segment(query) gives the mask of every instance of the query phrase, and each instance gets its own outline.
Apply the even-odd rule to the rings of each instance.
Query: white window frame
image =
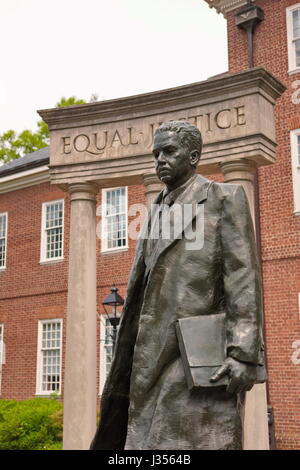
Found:
[[[288,51],[288,55],[289,73],[293,73],[300,72],[300,66],[296,66],[296,57],[294,44],[293,29],[293,11],[300,9],[300,3],[291,6],[286,9],[286,13],[287,33]]]
[[[300,215],[300,160],[299,162],[300,156],[298,153],[298,136],[300,136],[300,129],[290,131],[291,147],[291,160],[293,185],[294,203],[294,215]]]
[[[64,199],[57,199],[59,200],[48,201],[42,204],[42,210],[41,233],[41,240],[40,259],[40,263],[49,263],[58,261],[64,259],[64,207]],[[62,252],[61,256],[57,257],[49,258],[46,257],[47,251],[47,240],[46,231],[47,233],[46,224],[46,209],[47,207],[58,203],[62,203],[63,216],[62,217]]]
[[[61,395],[62,383],[62,351],[63,329],[63,320],[59,318],[55,318],[57,319],[38,320],[38,331],[37,352],[37,356],[36,379],[36,396],[49,396],[53,393],[56,393],[57,395]],[[60,323],[60,382],[58,391],[42,391],[42,380],[43,366],[42,361],[43,357],[42,350],[42,339],[43,325],[48,323]]]
[[[108,252],[114,252],[123,251],[128,249],[128,187],[126,186],[115,187],[102,189],[102,222],[101,245],[101,253]],[[110,191],[116,190],[118,189],[125,189],[125,217],[126,237],[126,241],[125,245],[118,247],[107,248],[107,220],[106,216],[107,200],[107,193]]]
[[[101,395],[105,384],[107,372],[107,368],[106,351],[105,346],[106,332],[106,328],[105,321],[108,320],[107,315],[105,314],[101,314],[99,315],[100,325],[100,357],[99,380],[99,395]],[[121,317],[121,312],[117,312],[116,316],[119,318]]]
[[[2,367],[5,362],[5,356],[4,337],[4,324],[2,323],[0,323],[0,394],[1,396],[2,388]]]
[[[0,266],[0,271],[6,269],[7,255],[7,246],[8,236],[7,238],[8,230],[8,212],[2,212],[4,213],[0,213],[0,217],[5,216],[6,220],[5,235],[4,234],[5,244],[4,261],[4,265],[2,266]]]

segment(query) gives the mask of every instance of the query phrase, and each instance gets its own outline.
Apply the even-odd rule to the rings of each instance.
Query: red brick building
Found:
[[[49,177],[46,165],[49,163],[49,149],[46,148],[1,167],[1,183],[6,186],[0,197],[0,215],[3,221],[2,240],[5,240],[5,260],[2,254],[2,265],[0,269],[1,296],[0,318],[3,361],[1,379],[1,398],[10,398],[23,399],[35,396],[47,396],[56,391],[63,393],[64,348],[68,274],[68,251],[70,204],[68,195],[48,182]],[[109,293],[113,283],[118,286],[120,294],[125,298],[128,275],[134,254],[135,242],[129,238],[126,246],[101,253],[101,244],[97,243],[97,296],[99,313],[104,313],[101,303]],[[43,208],[49,203],[55,205],[56,201],[61,201],[63,206],[63,238],[60,247],[62,251],[58,256],[54,253],[43,254]],[[47,384],[42,385],[41,360],[48,354],[42,353],[40,326],[42,321],[49,325],[53,320],[60,320],[59,333],[59,345],[53,344],[52,352],[59,349],[59,370],[52,370],[53,360],[49,358],[49,379]],[[128,206],[144,200],[143,188],[132,186],[128,192]],[[98,335],[100,347],[100,330],[104,325],[105,319],[98,320]],[[101,205],[102,193],[97,196],[97,206]],[[10,188],[19,180],[18,189]],[[102,388],[104,378],[102,377],[98,386]],[[52,380],[51,375],[60,377]],[[103,374],[106,369],[103,363]]]
[[[49,149],[46,148],[0,167],[0,332],[2,365],[0,373],[0,397],[23,399],[38,395],[47,396],[54,392],[64,393],[65,328],[68,281],[68,253],[70,206],[69,194],[50,184],[47,165],[49,161]],[[300,273],[300,110],[300,3],[289,0],[262,0],[255,3],[264,10],[264,19],[255,28],[253,44],[253,66],[264,66],[287,86],[287,90],[279,100],[276,107],[276,138],[278,145],[276,164],[258,169],[258,190],[261,257],[263,276],[266,346],[269,378],[268,383],[268,404],[273,408],[277,449],[300,449],[300,401],[298,392],[300,387],[300,333],[299,310]],[[129,269],[133,258],[135,241],[127,237],[125,226],[127,222],[127,207],[135,203],[145,202],[144,187],[138,185],[102,190],[97,197],[97,204],[112,204],[117,212],[107,215],[107,230],[113,233],[117,216],[118,224],[113,244],[97,242],[97,294],[98,312],[103,313],[102,302],[115,282],[120,294],[125,297]],[[248,49],[246,32],[236,26],[236,13],[248,2],[239,0],[206,0],[225,14],[228,22],[229,73],[241,72],[249,67]],[[105,327],[105,315],[98,318],[98,390],[100,394],[110,360],[111,348],[109,328]],[[217,179],[221,176],[211,175]]]
[[[263,9],[264,18],[255,29],[253,37],[253,66],[263,66],[286,85],[287,90],[278,101],[276,107],[276,124],[277,160],[275,165],[258,169],[260,235],[263,278],[266,346],[269,379],[268,384],[268,400],[274,411],[277,447],[281,449],[300,449],[300,369],[298,349],[300,344],[299,294],[300,290],[300,128],[300,3],[294,0],[259,0],[254,3]],[[248,68],[248,55],[247,32],[236,26],[236,14],[247,5],[246,1],[222,1],[206,0],[224,14],[228,24],[228,47],[229,73],[236,73]]]

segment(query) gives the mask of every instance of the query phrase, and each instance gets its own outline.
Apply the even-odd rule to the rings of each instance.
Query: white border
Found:
[[[55,319],[38,320],[38,331],[37,352],[37,356],[36,379],[36,396],[49,396],[53,393],[57,393],[57,395],[61,395],[62,383],[62,349],[63,343],[62,345],[63,333],[63,319],[59,318]],[[41,352],[42,346],[42,325],[45,323],[54,323],[56,322],[60,322],[61,326],[60,334],[61,332],[60,341],[60,386],[58,392],[48,391],[42,391],[42,385],[41,387],[42,377],[42,356]]]
[[[40,254],[40,264],[48,264],[54,262],[59,261],[64,259],[64,224],[65,226],[64,219],[64,199],[59,199],[57,200],[49,201],[42,203],[42,210],[41,231]],[[62,254],[60,257],[50,258],[46,258],[46,231],[45,227],[46,217],[46,207],[53,204],[58,203],[58,202],[62,202],[63,215],[62,220],[63,220],[62,229]]]
[[[4,266],[0,266],[0,272],[5,270],[6,268],[7,261],[8,243],[8,212],[2,212],[4,213],[0,213],[0,217],[1,216],[5,215],[6,217],[6,221],[5,238],[5,251]]]
[[[293,184],[294,206],[294,215],[300,215],[300,168],[298,160],[298,145],[297,138],[300,134],[300,129],[297,129],[290,131],[291,153],[291,158],[292,174]]]
[[[101,253],[110,253],[128,250],[128,186],[117,186],[119,187],[103,188],[102,191],[102,212],[101,217],[102,221],[101,226]],[[122,189],[125,188],[125,213],[126,235],[126,244],[119,247],[107,248],[107,240],[106,207],[106,192],[119,189]]]
[[[38,184],[44,183],[50,181],[49,170],[48,166],[45,165],[40,167],[28,170],[22,171],[5,176],[0,177],[0,194],[2,194],[32,186]]]
[[[289,67],[288,73],[291,74],[299,72],[300,74],[300,67],[296,67],[296,60],[295,53],[293,45],[293,31],[292,16],[292,12],[297,9],[300,8],[300,3],[297,3],[297,4],[290,6],[286,8],[286,15],[287,35],[288,57],[288,69]]]

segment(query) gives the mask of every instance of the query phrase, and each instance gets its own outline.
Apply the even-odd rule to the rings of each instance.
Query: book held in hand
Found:
[[[226,338],[225,313],[221,313],[211,315],[203,315],[179,319],[176,323],[176,331],[184,370],[187,381],[188,387],[191,390],[201,387],[206,388],[227,387],[229,380],[229,375],[224,376],[214,383],[209,380],[223,363],[226,358]],[[256,383],[264,383],[267,377],[265,365],[257,365],[257,378]]]
[[[216,382],[211,382],[210,378],[223,363],[226,357],[225,313],[210,315],[203,315],[179,319],[176,323],[176,330],[184,369],[189,390],[200,387],[213,388],[228,385],[228,376],[225,376]]]

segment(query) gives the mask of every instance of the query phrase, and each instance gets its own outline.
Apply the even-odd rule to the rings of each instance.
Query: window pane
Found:
[[[106,202],[107,206],[106,215],[107,237],[107,248],[110,249],[126,246],[127,240],[126,212],[126,187],[111,190],[106,192]]]
[[[293,12],[292,16],[293,20],[293,38],[299,38],[300,36],[300,9],[298,9],[294,11]]]
[[[63,215],[63,204],[64,203],[60,202],[59,203],[55,203],[46,206],[46,229],[49,228],[60,226],[62,225],[63,219],[62,221]]]
[[[2,214],[1,216],[0,214],[0,239],[5,237],[6,235],[6,214]]]
[[[41,374],[41,392],[52,392],[59,391],[60,387],[60,378],[61,374],[60,367],[61,345],[61,337],[60,333],[61,329],[61,322],[51,322],[42,324],[42,329]]]
[[[56,203],[47,204],[45,208],[45,241],[44,239],[45,251],[44,255],[45,259],[61,258],[63,253],[63,201],[55,202]]]
[[[112,361],[113,353],[113,343],[112,338],[113,332],[113,328],[110,323],[110,322],[106,317],[105,322],[105,341],[104,345],[105,351],[105,355],[106,361],[105,359],[106,373],[106,378],[110,370]]]
[[[300,39],[299,39],[294,42],[295,46],[296,65],[297,67],[300,66]]]
[[[62,227],[58,227],[60,228],[56,228],[47,230],[46,252],[46,258],[49,259],[59,257],[63,256],[62,255]]]
[[[0,240],[0,267],[4,267],[5,265],[5,249],[6,247],[5,238],[1,239]]]

